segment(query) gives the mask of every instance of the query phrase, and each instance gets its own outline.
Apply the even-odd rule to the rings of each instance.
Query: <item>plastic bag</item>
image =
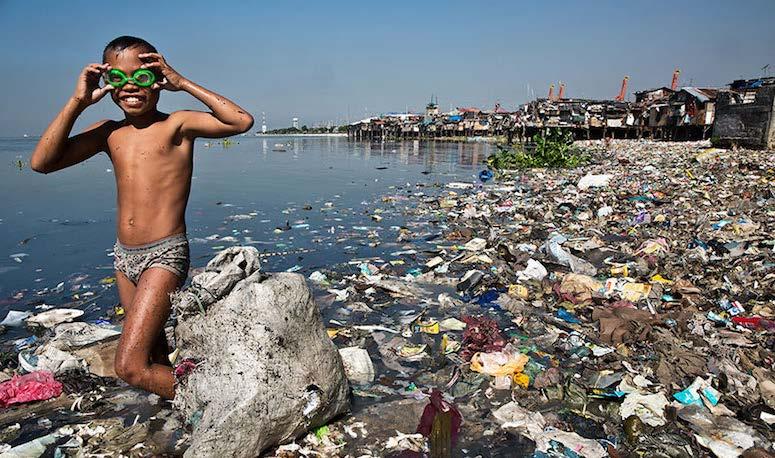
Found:
[[[24,403],[33,401],[46,400],[61,395],[63,387],[61,383],[55,380],[52,373],[47,371],[37,371],[21,376],[14,376],[12,379],[0,384],[0,407],[7,407],[11,405]]]

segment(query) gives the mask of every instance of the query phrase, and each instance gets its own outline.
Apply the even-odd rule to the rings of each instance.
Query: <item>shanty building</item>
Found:
[[[719,89],[712,88],[684,87],[670,95],[669,102],[672,111],[671,118],[671,123],[675,128],[671,139],[678,140],[684,140],[692,138],[699,138],[704,139],[708,137],[711,131],[715,117],[715,104]]]
[[[720,146],[737,146],[757,148],[775,149],[775,77],[769,77],[746,80],[737,80],[730,84],[730,88],[718,94],[715,123],[713,131],[713,138]]]
[[[635,104],[652,104],[661,101],[667,100],[675,91],[667,87],[660,87],[662,88],[649,89],[635,92]]]
[[[638,132],[638,137],[646,137],[675,140],[706,139],[710,135],[715,115],[715,105],[718,89],[712,88],[686,87],[676,90],[664,87],[635,92],[636,100],[630,110],[632,122]]]
[[[669,98],[675,91],[667,87],[663,87],[635,92],[635,102],[632,109],[634,117],[634,124],[640,128],[647,136],[654,137],[660,137],[661,129],[670,126],[672,111],[669,102]]]

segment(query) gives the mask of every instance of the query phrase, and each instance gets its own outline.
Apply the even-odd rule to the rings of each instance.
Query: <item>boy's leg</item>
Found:
[[[136,287],[126,276],[123,272],[116,270],[116,283],[118,287],[118,294],[120,303],[125,312],[129,309],[134,298]]]
[[[120,271],[116,271],[116,282],[118,286],[119,301],[124,310],[127,317],[135,296],[136,286],[128,279],[124,273]],[[157,339],[151,354],[151,362],[167,365],[169,365],[169,347],[166,335],[163,328]]]
[[[170,301],[169,294],[177,289],[180,283],[179,278],[170,271],[160,268],[150,268],[141,275],[130,308],[125,310],[126,316],[117,352],[115,364],[116,374],[131,385],[155,393],[167,399],[174,398],[174,379],[171,366],[151,362],[151,355],[170,312]]]

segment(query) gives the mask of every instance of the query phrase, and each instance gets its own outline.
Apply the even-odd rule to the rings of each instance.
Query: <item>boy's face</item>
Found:
[[[159,98],[159,90],[148,87],[144,88],[136,85],[131,82],[127,82],[124,86],[115,89],[110,93],[113,100],[127,115],[138,116],[155,109]],[[130,77],[145,62],[138,57],[139,54],[150,51],[141,46],[136,46],[117,52],[109,51],[105,63],[109,64],[112,68],[120,70]]]

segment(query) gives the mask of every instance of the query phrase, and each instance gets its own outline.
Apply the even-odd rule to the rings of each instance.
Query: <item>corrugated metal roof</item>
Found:
[[[669,87],[660,87],[658,88],[646,89],[638,91],[635,91],[634,94],[639,94],[656,92],[662,90],[662,91],[673,92]]]
[[[700,101],[704,103],[709,101],[716,96],[716,91],[709,91],[702,88],[692,87],[684,87],[680,89],[683,90],[690,94],[696,98]]]

